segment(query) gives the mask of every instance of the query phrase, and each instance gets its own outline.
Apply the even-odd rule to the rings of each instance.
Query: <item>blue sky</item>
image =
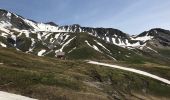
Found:
[[[34,21],[43,22],[47,22],[52,21],[59,25],[74,24],[79,24],[82,26],[101,27],[116,28],[130,34],[138,34],[146,30],[159,27],[160,28],[169,29],[170,31],[170,0],[1,0],[0,3],[0,8],[6,9],[10,11],[18,14],[26,18],[36,20]]]

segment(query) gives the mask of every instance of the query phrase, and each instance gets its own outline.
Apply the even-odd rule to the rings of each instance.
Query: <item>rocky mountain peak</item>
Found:
[[[127,34],[117,29],[111,28],[105,28],[83,27],[77,24],[61,26],[56,25],[54,22],[43,23],[39,23],[35,21],[31,20],[25,18],[5,10],[0,10],[0,46],[5,47],[11,47],[15,48],[24,52],[31,53],[44,56],[46,55],[55,56],[55,54],[59,51],[64,51],[68,53],[70,53],[76,49],[77,49],[82,46],[82,43],[84,45],[85,49],[89,50],[89,48],[100,53],[102,53],[102,55],[106,53],[106,57],[113,57],[114,59],[113,52],[114,54],[113,49],[118,48],[124,49],[128,51],[129,49],[133,49],[138,50],[138,49],[143,50],[144,47],[148,48],[146,44],[150,43],[149,42],[149,41],[153,41],[157,45],[170,46],[170,31],[165,30],[157,28],[146,31],[136,36],[130,36]],[[107,45],[109,45],[115,48],[111,48]],[[75,33],[83,33],[81,34],[73,34]],[[156,42],[154,41],[152,40],[156,40]],[[120,51],[116,51],[114,52],[118,52]]]
[[[56,27],[60,25],[55,24],[57,23],[52,22],[48,22],[44,24],[46,24],[53,25],[51,26],[56,26]]]

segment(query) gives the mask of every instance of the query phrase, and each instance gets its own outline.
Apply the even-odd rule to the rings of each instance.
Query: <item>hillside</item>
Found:
[[[131,36],[117,29],[111,28],[102,28],[82,27],[78,24],[62,26],[57,25],[53,22],[45,23],[39,23],[35,21],[29,20],[25,18],[11,12],[0,9],[0,46],[8,48],[14,48],[17,50],[28,53],[40,56],[56,57],[57,52],[62,51],[66,53],[66,59],[99,59],[123,61],[127,61],[127,60],[131,61],[138,62],[149,59],[156,58],[156,62],[164,62],[168,63],[169,59],[170,43],[169,36],[170,38],[170,31],[162,29],[153,29],[144,32],[136,36]]]
[[[13,49],[0,48],[0,69],[1,67],[0,74],[0,90],[6,91],[18,94],[21,94],[25,96],[31,97],[42,100],[52,100],[56,99],[61,100],[77,100],[81,99],[86,100],[92,99],[91,100],[101,99],[99,100],[122,99],[138,99],[142,98],[145,99],[149,99],[154,98],[154,100],[161,98],[168,100],[169,96],[170,89],[169,85],[160,82],[153,79],[129,72],[123,71],[102,66],[91,65],[86,63],[86,61],[64,60],[65,61],[46,57],[39,57],[32,55],[19,52]],[[163,73],[168,73],[163,75],[156,74],[163,77],[170,77],[169,67],[160,67],[155,64],[155,68],[152,67],[148,67],[149,70],[155,69],[159,69]],[[146,66],[145,64],[141,64],[141,66]]]
[[[21,16],[6,10],[0,9],[0,91],[18,94],[40,100],[127,100],[170,100],[170,85],[154,79],[152,77],[148,77],[136,72],[132,73],[135,70],[143,73],[144,71],[165,79],[170,80],[170,31],[158,28],[155,28],[148,31],[145,31],[138,35],[132,36],[120,30],[112,28],[103,28],[83,27],[77,24],[61,26],[56,24],[53,22],[41,23],[27,19]],[[125,66],[117,68],[100,65],[88,64],[89,59],[99,62],[109,64],[116,66]],[[57,53],[63,52],[65,53],[63,61],[57,57]],[[122,68],[127,70],[121,70]]]

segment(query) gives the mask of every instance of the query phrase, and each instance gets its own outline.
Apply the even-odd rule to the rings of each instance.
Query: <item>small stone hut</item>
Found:
[[[62,52],[60,51],[56,53],[56,57],[60,59],[65,59],[65,52]]]

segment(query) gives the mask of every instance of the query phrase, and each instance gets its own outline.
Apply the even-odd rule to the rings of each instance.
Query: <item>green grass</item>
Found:
[[[159,49],[159,53],[160,53],[164,56],[169,58],[170,60],[170,49]]]
[[[150,95],[160,98],[163,97],[170,98],[168,93],[170,93],[170,86],[167,85],[143,76],[128,72],[110,68],[102,66],[99,66],[88,64],[84,61],[78,60],[58,60],[54,58],[43,57],[39,57],[29,54],[22,53],[11,49],[0,48],[0,63],[4,63],[0,65],[0,90],[24,95],[42,100],[101,100],[107,100],[115,98],[124,99],[130,96],[134,98],[131,93],[134,91],[141,94]],[[143,92],[144,88],[147,91]],[[128,95],[127,97],[122,95]]]

